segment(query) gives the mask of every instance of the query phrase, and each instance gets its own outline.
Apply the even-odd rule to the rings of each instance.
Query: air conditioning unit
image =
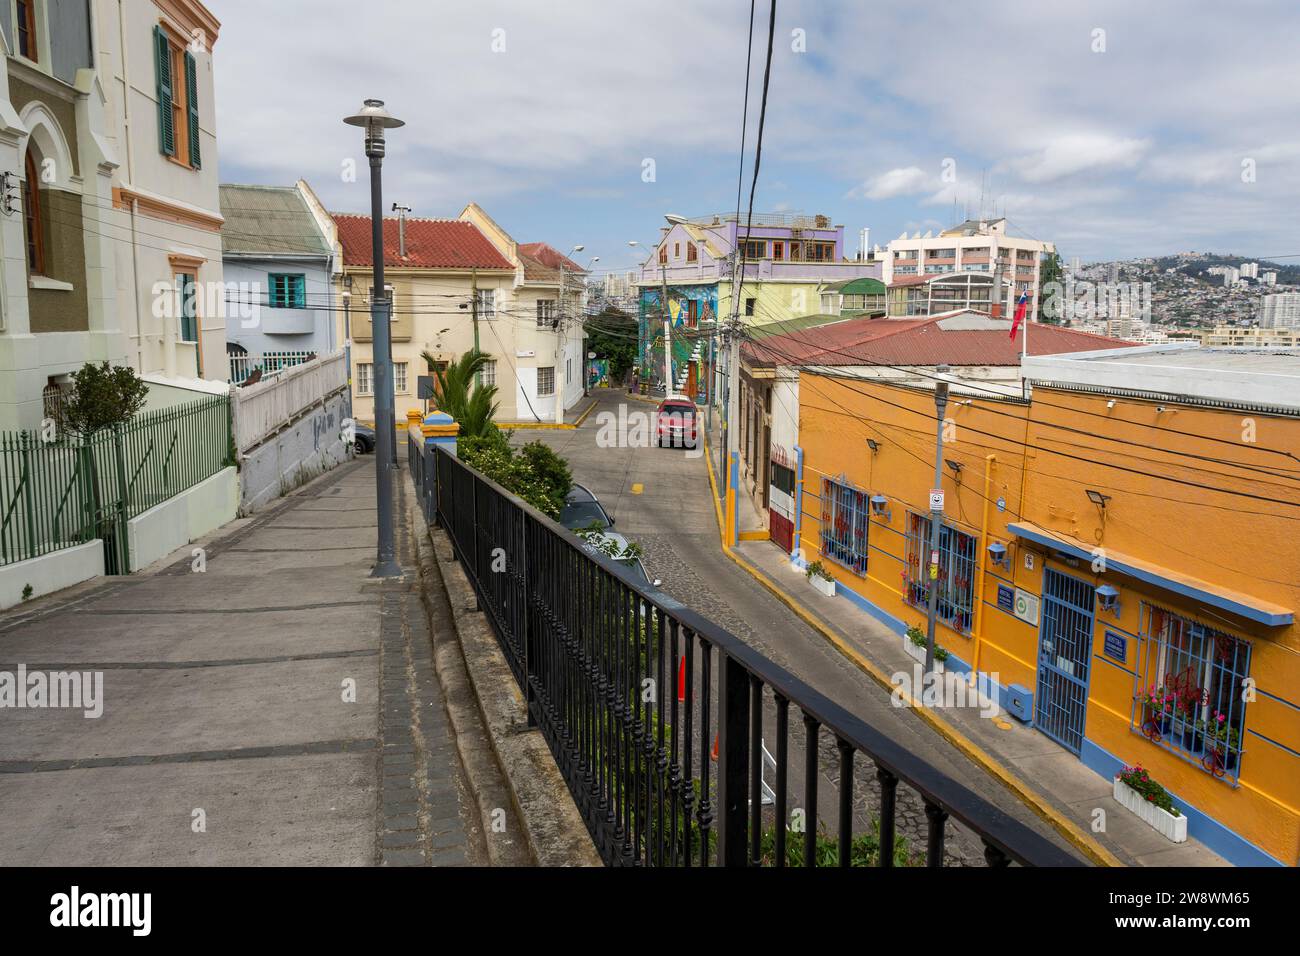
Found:
[[[1017,684],[1013,684],[1008,687],[1005,699],[1005,706],[1008,712],[1024,723],[1032,722],[1033,704],[1033,694],[1029,689]]]

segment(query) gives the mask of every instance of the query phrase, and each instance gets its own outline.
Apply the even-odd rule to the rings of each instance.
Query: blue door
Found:
[[[1035,722],[1039,729],[1075,754],[1080,754],[1085,722],[1094,618],[1095,588],[1089,583],[1050,569],[1045,570],[1040,636]]]

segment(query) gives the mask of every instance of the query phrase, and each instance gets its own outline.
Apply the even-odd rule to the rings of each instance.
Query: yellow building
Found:
[[[1196,839],[1236,864],[1296,864],[1300,849],[1300,634],[1293,617],[1300,598],[1300,479],[1293,454],[1300,445],[1300,358],[1282,353],[1243,354],[1165,345],[1027,358],[1033,399],[1000,397],[977,383],[954,386],[946,434],[937,636],[957,670],[975,669],[993,681],[1002,704],[1108,778],[1125,765],[1140,764],[1170,791]],[[921,385],[803,372],[799,382],[795,554],[827,566],[841,595],[900,630],[926,619],[929,511],[936,427],[932,381]],[[1169,707],[1148,712],[1140,700],[1153,687]]]

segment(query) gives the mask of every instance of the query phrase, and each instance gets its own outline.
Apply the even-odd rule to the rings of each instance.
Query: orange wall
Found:
[[[944,458],[963,463],[960,483],[944,468],[945,522],[978,538],[977,555],[984,554],[983,605],[977,623],[980,670],[1036,691],[1038,629],[996,608],[997,586],[1003,582],[1039,596],[1046,566],[1094,584],[1109,583],[1120,589],[1120,616],[1097,610],[1085,735],[1088,740],[1126,763],[1141,763],[1173,793],[1270,854],[1294,865],[1300,846],[1300,628],[1259,625],[1117,573],[1095,574],[1086,560],[1063,563],[1030,541],[1017,541],[1007,524],[1027,521],[1105,549],[1298,611],[1300,603],[1300,509],[1180,484],[1176,480],[1300,502],[1300,477],[1266,475],[1249,469],[1287,464],[1261,448],[1300,448],[1300,420],[1167,404],[1121,398],[1108,410],[1106,397],[1038,387],[1032,404],[955,396],[947,414],[956,430],[945,441]],[[934,399],[932,391],[803,373],[800,380],[800,444],[804,452],[802,548],[807,561],[820,559],[839,583],[909,624],[924,622],[924,611],[903,601],[906,512],[927,513],[934,466]],[[1239,786],[1215,779],[1198,765],[1158,747],[1131,729],[1135,661],[1141,652],[1139,613],[1144,600],[1252,642],[1251,670],[1259,693],[1246,710]],[[870,520],[868,572],[861,576],[819,554],[821,478],[837,479],[890,499],[891,515]],[[976,639],[939,625],[938,642],[968,664],[974,661]],[[1101,653],[1106,629],[1129,637],[1129,660],[1122,666]],[[985,550],[992,540],[1006,544],[1012,569],[989,567]],[[1104,520],[1083,492],[1090,487],[1110,496]],[[1244,417],[1254,418],[1256,443],[1241,443]],[[1224,462],[1194,461],[1171,452],[1190,452]],[[881,445],[874,455],[866,445],[870,437]],[[1002,513],[990,502],[1000,497],[1006,502]]]

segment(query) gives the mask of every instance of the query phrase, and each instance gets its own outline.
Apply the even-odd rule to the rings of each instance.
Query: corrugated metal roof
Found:
[[[222,231],[223,252],[235,254],[255,254],[324,256],[331,251],[303,197],[295,187],[223,184],[219,186],[220,208],[224,221]]]
[[[916,366],[1019,366],[1023,331],[1013,340],[1010,336],[1010,320],[993,319],[980,313],[966,311],[919,319],[859,319],[748,343],[745,347],[746,360],[752,365],[822,365],[826,366],[885,365]],[[1040,355],[1133,347],[1133,343],[1038,323],[1030,323],[1030,353]]]

